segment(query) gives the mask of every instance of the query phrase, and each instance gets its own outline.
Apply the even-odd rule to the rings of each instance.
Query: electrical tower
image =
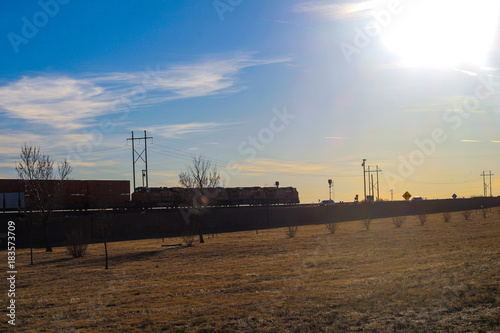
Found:
[[[147,148],[147,139],[153,139],[153,137],[148,137],[145,129],[144,131],[144,137],[134,137],[134,133],[132,130],[132,137],[126,140],[131,140],[132,144],[132,150],[133,172],[133,188],[135,191],[136,185],[136,180],[135,167],[138,160],[140,159],[144,162],[145,166],[145,170],[142,170],[143,186],[149,187],[148,176],[148,171]],[[144,140],[144,148],[142,151],[138,152],[135,147],[135,140]],[[145,178],[145,184],[143,183]]]
[[[378,173],[382,171],[377,165],[375,170],[370,170],[370,166],[368,166],[368,170],[365,172],[368,173],[369,186],[369,194],[373,199],[375,196],[375,189],[377,193],[377,201],[379,201],[379,177]],[[372,173],[376,173],[376,183],[374,182],[373,175]]]
[[[491,177],[495,174],[492,174],[491,169],[487,175],[485,171],[479,176],[482,176],[483,178],[483,183],[484,195],[485,197],[489,195],[487,193],[488,191],[488,187],[490,191],[490,197],[492,197],[492,182]],[[489,186],[486,181],[486,177],[489,177]]]

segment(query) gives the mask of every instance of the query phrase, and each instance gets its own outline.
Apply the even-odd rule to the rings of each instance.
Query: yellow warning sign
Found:
[[[408,201],[412,196],[407,190],[403,195],[402,195],[404,199]]]

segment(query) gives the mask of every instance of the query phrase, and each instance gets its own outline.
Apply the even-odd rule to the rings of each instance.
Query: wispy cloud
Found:
[[[326,169],[326,166],[321,164],[312,164],[299,161],[283,161],[267,159],[258,159],[251,162],[253,163],[242,164],[238,166],[239,170],[247,173],[256,174],[271,174],[275,173],[284,174],[310,173],[321,170]]]
[[[166,138],[177,138],[189,134],[209,133],[219,129],[225,126],[231,125],[233,124],[227,123],[208,122],[206,123],[191,123],[181,124],[161,125],[150,127],[147,130],[153,133]]]
[[[9,117],[22,119],[34,122],[52,125],[56,127],[73,129],[83,126],[83,122],[102,113],[109,108],[113,100],[113,96],[101,87],[97,86],[87,79],[76,79],[64,76],[57,77],[49,76],[39,76],[37,77],[24,77],[17,81],[5,86],[0,87],[0,109]]]
[[[2,147],[0,153],[0,160],[5,156],[18,156],[20,152],[22,146],[26,143],[32,143],[37,145],[41,142],[43,138],[39,135],[34,134],[20,131],[7,131],[0,135],[0,140],[2,143]]]
[[[229,93],[244,89],[237,84],[237,76],[245,68],[289,61],[289,59],[255,59],[248,55],[239,55],[231,58],[212,59],[190,64],[180,65],[163,68],[159,66],[140,72],[107,73],[82,77],[72,77],[68,75],[41,75],[33,77],[26,76],[16,81],[0,87],[0,111],[8,117],[65,129],[78,129],[94,123],[96,117],[120,111],[124,106],[126,100],[134,107],[157,104],[173,100],[210,96]]]
[[[301,12],[313,14],[334,20],[356,20],[369,17],[372,10],[376,8],[380,0],[368,0],[366,1],[353,1],[342,3],[334,3],[322,1],[314,1],[299,3],[292,9],[296,12]]]

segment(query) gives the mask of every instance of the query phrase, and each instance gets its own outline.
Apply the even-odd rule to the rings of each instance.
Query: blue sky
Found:
[[[271,186],[278,180],[281,186],[297,186],[302,203],[328,198],[328,178],[334,179],[334,200],[352,201],[356,193],[363,196],[362,158],[373,169],[380,166],[380,198],[390,199],[392,189],[397,200],[405,191],[428,198],[466,197],[483,194],[482,170],[500,175],[500,63],[499,4],[494,0],[460,1],[352,1],[288,0],[258,1],[243,0],[197,1],[42,1],[3,2],[1,14],[0,69],[0,115],[1,123],[0,178],[14,178],[20,147],[26,142],[37,144],[57,161],[68,157],[74,168],[73,179],[132,179],[131,147],[126,140],[133,130],[137,137],[146,130],[153,139],[148,146],[150,186],[178,186],[178,176],[194,154],[204,154],[215,162],[223,174],[225,186]],[[494,176],[493,192],[497,195],[500,183]]]

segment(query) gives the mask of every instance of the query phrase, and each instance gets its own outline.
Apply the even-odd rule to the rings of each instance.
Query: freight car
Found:
[[[53,180],[41,182],[49,193],[61,192],[61,198],[58,209],[71,209],[80,210],[96,208],[128,208],[130,201],[130,182],[119,180],[67,180],[62,182]],[[26,190],[25,185],[20,179],[0,179],[0,210],[6,211],[24,209],[25,203],[29,203],[31,197],[29,191]]]
[[[298,195],[297,189],[292,187],[237,187],[233,188],[208,188],[203,190],[204,203],[209,206],[229,206],[252,205],[290,205],[300,203]],[[183,188],[173,187],[175,188],[161,187],[150,188],[148,187],[137,187],[132,195],[132,202],[137,207],[151,208],[152,207],[172,207],[189,206],[190,190]]]

